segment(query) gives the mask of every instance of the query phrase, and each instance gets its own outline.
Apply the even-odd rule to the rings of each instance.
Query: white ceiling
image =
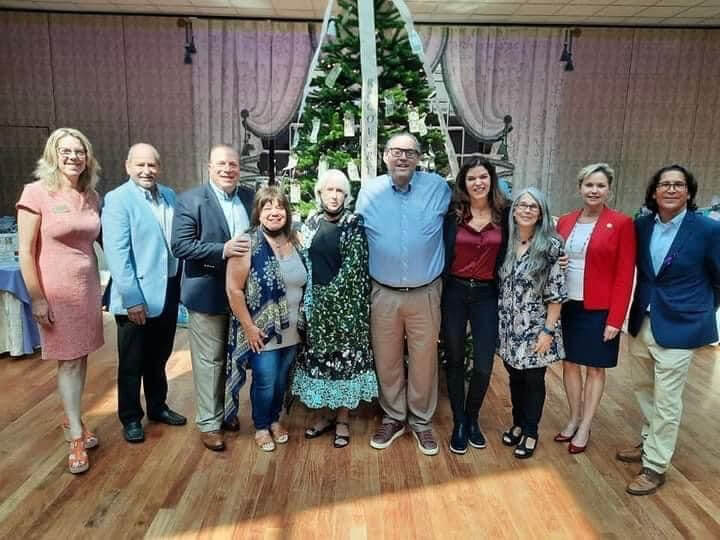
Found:
[[[450,0],[411,0],[407,2],[416,22],[453,23],[577,24],[651,26],[720,26],[720,0]],[[48,10],[126,13],[275,18],[314,20],[322,19],[327,0],[112,0],[104,2],[97,0],[0,0],[0,7],[36,10]]]

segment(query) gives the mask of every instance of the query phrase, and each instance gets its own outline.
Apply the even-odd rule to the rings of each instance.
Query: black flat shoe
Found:
[[[532,437],[527,435],[523,435],[519,443],[513,452],[515,457],[519,459],[527,459],[531,457],[537,447],[537,437]],[[532,447],[527,446],[528,440],[535,441]]]
[[[123,434],[126,441],[132,443],[139,443],[143,442],[145,438],[143,429],[142,424],[138,421],[133,421],[123,426]]]
[[[475,448],[480,449],[486,448],[487,444],[486,440],[482,432],[479,427],[477,420],[469,422],[468,433],[468,440],[471,446]]]
[[[335,421],[330,419],[324,419],[326,423],[321,425],[317,424],[310,427],[306,429],[304,435],[306,439],[312,439],[320,436],[333,430],[335,426]]]
[[[468,430],[465,422],[458,422],[454,426],[449,446],[451,452],[458,454],[466,454],[468,443]]]
[[[519,426],[513,426],[502,434],[502,443],[507,446],[516,446],[520,442],[522,435],[522,428]]]
[[[185,425],[187,421],[186,417],[168,408],[166,408],[158,414],[152,415],[148,414],[148,419],[157,422],[175,426]]]

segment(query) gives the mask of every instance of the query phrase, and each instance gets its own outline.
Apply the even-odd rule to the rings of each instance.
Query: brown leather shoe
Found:
[[[643,467],[641,471],[628,485],[626,489],[627,493],[638,496],[647,495],[654,493],[661,486],[665,483],[665,473],[659,473],[649,468]]]
[[[642,446],[643,448],[642,442],[634,447],[621,450],[617,451],[616,455],[616,459],[623,462],[628,463],[638,463],[642,462]]]
[[[222,431],[212,431],[208,432],[201,432],[200,435],[201,440],[205,447],[213,451],[223,451],[225,448],[224,437]]]
[[[240,425],[239,421],[237,417],[233,417],[230,421],[223,421],[221,426],[221,430],[234,432],[240,431]]]

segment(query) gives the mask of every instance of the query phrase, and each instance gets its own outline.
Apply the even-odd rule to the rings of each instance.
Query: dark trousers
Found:
[[[150,416],[158,415],[166,406],[166,402],[168,387],[165,369],[167,361],[173,349],[179,300],[180,282],[179,275],[168,280],[165,304],[162,312],[159,316],[146,319],[145,325],[136,325],[123,315],[116,315],[118,353],[119,357],[118,372],[118,415],[123,425],[133,421],[140,421],[144,415],[140,400],[141,381],[144,387],[147,411]]]
[[[512,407],[513,425],[521,427],[524,434],[534,438],[538,438],[538,427],[541,417],[546,394],[545,383],[545,377],[546,367],[523,369],[516,369],[505,362],[504,364],[509,374],[509,381]]]
[[[498,297],[495,283],[487,283],[471,285],[451,277],[445,281],[442,302],[442,330],[447,361],[447,387],[455,424],[465,420],[476,421],[489,385],[498,335]],[[470,323],[473,348],[473,367],[466,397],[465,393],[465,352],[466,330],[468,322]]]

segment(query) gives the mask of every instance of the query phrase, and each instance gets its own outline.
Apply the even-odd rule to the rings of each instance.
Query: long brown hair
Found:
[[[453,192],[453,201],[452,206],[455,213],[457,223],[462,224],[471,220],[472,216],[470,208],[470,198],[467,190],[466,181],[467,174],[472,168],[479,167],[485,168],[489,174],[490,178],[490,188],[488,192],[488,203],[491,210],[491,217],[494,224],[500,224],[503,218],[503,211],[507,204],[507,200],[500,188],[497,174],[495,166],[487,159],[483,157],[475,157],[463,164],[457,176]]]
[[[298,241],[297,236],[292,228],[292,211],[288,197],[285,194],[281,187],[273,185],[261,187],[255,195],[250,225],[253,230],[261,229],[260,216],[261,212],[264,206],[268,203],[278,202],[282,206],[286,213],[286,221],[281,230],[292,244],[298,247]]]

